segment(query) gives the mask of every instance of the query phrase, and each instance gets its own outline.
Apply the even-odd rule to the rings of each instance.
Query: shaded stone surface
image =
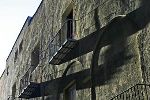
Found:
[[[20,86],[20,80],[22,77],[31,66],[31,54],[35,47],[39,44],[40,48],[40,60],[39,64],[36,68],[32,73],[31,80],[38,83],[44,82],[49,80],[54,79],[61,77],[64,71],[68,64],[72,61],[77,61],[69,71],[67,75],[87,69],[89,69],[91,62],[92,52],[83,55],[65,63],[58,65],[52,65],[48,63],[49,59],[49,42],[58,31],[63,23],[62,16],[71,2],[71,0],[43,0],[37,11],[33,17],[32,20],[28,17],[8,57],[6,64],[6,68],[3,74],[0,79],[0,94],[1,100],[7,100],[12,94],[12,87],[16,82],[16,92],[15,94],[18,98]],[[150,49],[149,44],[150,40],[149,31],[149,24],[144,29],[128,37],[123,39],[119,39],[115,41],[109,45],[104,46],[100,52],[99,63],[101,70],[99,71],[101,76],[96,79],[99,80],[103,83],[96,86],[97,100],[107,100],[127,89],[135,84],[144,82],[148,84],[150,83],[150,75],[149,71],[150,61]],[[100,25],[99,28],[100,28],[108,24],[115,16],[122,15],[126,14],[138,8],[142,5],[149,1],[143,0],[74,0],[73,5],[74,17],[77,21],[76,22],[76,31],[75,35],[76,39],[80,39],[92,33],[97,30],[96,22],[99,20]],[[77,100],[90,100],[91,93],[89,88],[85,88],[83,89],[77,90],[76,94]],[[19,52],[19,46],[22,41],[22,50],[18,53],[16,61],[14,61],[15,57],[15,53],[18,49]],[[45,100],[52,100],[56,99],[57,95],[47,96],[46,95]],[[97,9],[96,15],[98,20],[95,20],[95,10],[93,9]],[[42,97],[38,98],[35,100],[42,100]],[[81,48],[75,52],[80,52]],[[104,78],[98,78],[102,76]],[[17,97],[15,100],[19,100]],[[55,91],[57,92],[57,88]]]

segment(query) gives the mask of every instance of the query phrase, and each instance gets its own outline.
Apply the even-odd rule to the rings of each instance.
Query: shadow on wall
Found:
[[[119,41],[119,43],[112,44],[105,52],[104,54],[104,58],[101,58],[104,60],[104,64],[103,64],[99,66],[98,67],[100,68],[95,68],[95,71],[97,74],[96,70],[99,70],[99,73],[98,75],[95,75],[96,85],[99,85],[108,84],[106,83],[113,79],[113,75],[119,73],[121,73],[123,71],[121,67],[126,64],[129,60],[133,58],[133,55],[126,55],[125,45],[125,41],[123,40],[121,41]]]
[[[106,84],[111,80],[113,79],[113,76],[114,74],[122,72],[122,66],[124,65],[135,56],[133,55],[127,55],[126,46],[127,46],[126,42],[127,36],[131,35],[142,29],[147,24],[149,20],[146,20],[141,17],[141,16],[134,20],[134,18],[137,14],[139,12],[146,15],[148,13],[149,15],[149,12],[145,12],[144,14],[143,10],[146,8],[144,7],[137,10],[132,13],[128,14],[125,18],[122,16],[114,18],[109,24],[105,27],[104,32],[100,33],[99,31],[101,27],[98,14],[98,9],[95,9],[95,15],[94,15],[96,27],[97,30],[96,33],[99,34],[99,38],[97,41],[97,47],[95,47],[95,49],[93,53],[93,57],[92,62],[91,69],[92,70],[88,69],[84,71],[86,77],[90,72],[94,72],[92,73],[91,74],[96,77],[94,77],[94,85],[92,82],[90,83],[88,80],[86,83],[82,84],[79,81],[79,86],[77,83],[77,90],[86,89],[86,88],[90,88],[92,83],[95,89],[95,86],[98,86]],[[99,54],[102,47],[103,47],[102,43],[106,43],[104,42],[108,40],[109,40],[110,45],[105,51],[103,55],[104,64],[98,65]],[[62,78],[58,83],[58,85],[58,87],[63,87],[60,89],[63,90],[63,88],[67,83],[65,84],[64,82],[64,85],[63,84],[62,80],[66,80]],[[143,21],[144,19],[144,24],[140,25],[143,27],[137,27],[135,26],[139,26],[139,24],[133,22],[139,22]],[[64,78],[72,80],[75,78],[73,77],[77,78],[76,76],[72,77],[67,76]],[[114,24],[116,28],[117,27],[115,30],[114,26]],[[59,93],[58,90],[56,94]],[[140,21],[138,20],[139,18],[140,20]],[[63,86],[59,86],[60,85],[62,85]],[[115,38],[118,37],[120,38]],[[79,74],[81,74],[80,72]],[[84,78],[86,78],[85,76]],[[135,25],[136,24],[138,25]]]
[[[101,25],[98,14],[98,9],[95,9],[94,17],[95,21],[96,33],[99,34],[99,37],[97,41],[96,42],[96,46],[93,51],[93,54],[91,62],[91,92],[92,96],[91,99],[94,100],[96,99],[95,86],[100,85],[101,85],[105,84],[114,77],[111,77],[116,73],[118,73],[122,71],[121,68],[125,63],[133,57],[133,55],[126,55],[126,37],[123,36],[123,37],[112,42],[111,42],[109,47],[105,50],[103,54],[103,58],[101,58],[99,59],[103,60],[104,64],[99,66],[98,64],[99,58],[99,55],[100,51],[102,48],[103,47],[101,42],[106,38],[105,35],[109,35],[107,34],[111,33],[108,38],[111,40],[114,40],[111,38],[115,38],[117,36],[121,36],[119,35],[121,34],[117,35],[116,31],[117,33],[116,29],[110,28],[117,23],[120,25],[120,22],[124,16],[121,16],[117,17],[110,22],[110,26],[108,22],[108,24],[102,33],[99,32],[101,27]],[[121,31],[122,33],[122,30],[121,29],[117,29],[119,34]],[[125,31],[122,35],[126,33],[128,31]]]
[[[141,6],[146,5],[150,3],[150,0],[141,0]]]
[[[147,41],[145,39],[146,33],[145,35],[145,31],[142,31],[140,35],[139,34],[139,38],[140,44],[139,42],[140,52],[141,65],[142,73],[143,81],[144,83],[148,83],[149,81],[149,75],[147,75],[148,67],[149,66],[146,66],[145,62],[148,62],[145,60],[147,60],[144,56],[144,49],[143,51],[145,43],[142,42]],[[150,11],[147,9],[150,9],[149,4],[150,6],[150,0],[141,0],[141,6],[145,6],[146,10],[144,10],[145,12]],[[144,18],[150,20],[149,17],[150,19],[150,15],[148,15],[143,17],[146,17]],[[149,26],[148,24],[147,26]]]
[[[91,84],[93,84],[92,82],[95,82],[94,86],[103,84],[107,84],[107,82],[113,78],[112,76],[116,73],[122,72],[121,66],[126,64],[126,62],[132,58],[133,58],[133,54],[129,55],[127,55],[126,47],[127,47],[126,41],[127,37],[126,38],[127,34],[132,34],[145,27],[149,18],[148,17],[149,11],[146,4],[150,2],[146,0],[143,0],[141,5],[146,5],[146,7],[144,7],[147,11],[145,11],[143,16],[146,18],[142,19],[142,17],[137,18],[144,21],[141,24],[140,22],[139,24],[136,18],[135,21],[132,15],[134,15],[134,12],[131,16],[131,14],[127,17],[126,18],[123,16],[119,16],[115,18],[109,23],[107,25],[101,35],[99,35],[99,37],[97,41],[96,46],[93,53],[93,57],[91,63],[91,82],[92,80]],[[104,41],[106,37],[108,38],[106,39],[113,40],[113,39],[116,41],[111,41],[110,46],[110,47],[106,49],[104,54],[103,61],[104,59],[104,64],[100,66],[98,66],[98,61],[99,53],[102,48],[101,44],[102,40]],[[96,26],[99,26],[100,24],[96,16],[98,16],[98,14],[96,12],[98,10],[95,10],[95,17],[95,21],[97,21]],[[96,73],[96,67],[101,67],[101,68],[99,72],[100,74],[97,76],[93,74]],[[97,34],[99,34],[100,27],[96,27],[97,29]],[[121,38],[116,40],[113,38],[121,36]],[[128,27],[126,27],[126,31],[123,26],[128,26],[126,25],[131,25]],[[96,100],[96,96],[92,98],[90,99],[95,100]],[[115,24],[115,27],[118,27],[118,29],[115,29],[114,26]],[[142,8],[138,10],[142,12]],[[91,86],[91,88],[93,88],[92,85]],[[137,21],[137,23],[135,23],[136,21]],[[94,93],[93,91],[92,95]],[[105,36],[106,35],[107,35],[109,36]],[[145,20],[146,19],[147,18],[147,20]],[[119,33],[121,34],[118,34]],[[91,91],[92,93],[92,90]]]
[[[64,77],[64,75],[58,82],[56,88],[56,95],[59,95],[59,93],[62,93],[63,89],[66,85],[68,80],[72,80],[76,79],[81,80],[80,77],[81,79],[84,75],[83,81],[88,75],[89,77],[90,71],[91,73],[91,80],[87,81],[84,83],[77,81],[77,90],[80,90],[92,87],[93,89],[91,93],[96,95],[95,90],[95,86],[98,86],[106,84],[110,81],[109,80],[113,79],[113,75],[117,73],[122,72],[121,67],[129,60],[134,56],[132,55],[126,55],[126,38],[119,38],[119,39],[112,42],[110,42],[110,44],[109,48],[106,49],[103,55],[104,56],[103,58],[104,62],[102,65],[98,65],[98,62],[100,50],[103,46],[101,43],[101,41],[105,41],[106,38],[112,40],[114,40],[111,38],[114,38],[119,35],[119,36],[124,34],[129,31],[126,31],[122,34],[116,34],[122,32],[122,29],[115,29],[111,27],[116,24],[113,23],[119,23],[117,24],[118,26],[124,22],[120,22],[122,18],[123,17],[119,17],[113,20],[110,25],[106,26],[107,29],[110,29],[108,30],[104,30],[104,32],[102,34],[99,32],[101,25],[99,22],[98,9],[96,9],[95,12],[95,16],[94,16],[96,24],[97,31],[96,31],[99,35],[99,39],[97,42],[97,48],[96,46],[93,55],[92,64],[94,65],[91,65],[91,70],[90,69],[84,70],[82,76],[78,77],[80,73],[79,72],[77,76],[73,75],[69,77],[69,76]],[[108,37],[105,37],[106,34],[109,34]],[[57,99],[60,96],[56,96]],[[92,97],[95,98],[97,97]],[[94,100],[93,98],[92,100]],[[90,81],[92,82],[89,82]]]

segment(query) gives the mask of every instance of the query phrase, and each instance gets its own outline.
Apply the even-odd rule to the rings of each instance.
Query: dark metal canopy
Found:
[[[50,95],[55,96],[60,93],[62,93],[64,89],[70,82],[75,81],[76,87],[77,90],[86,89],[84,88],[89,88],[90,86],[90,69],[85,69],[85,70],[75,73],[68,75],[64,77],[60,77],[52,80],[40,83],[36,83],[30,82],[30,83],[22,92],[19,97],[20,98],[26,98],[26,99],[39,97],[43,96],[47,96]],[[96,75],[97,77],[96,76],[97,83],[95,84],[99,85],[104,83],[101,81],[105,79],[102,79],[105,77],[99,77],[104,75],[101,75],[102,71],[100,67],[96,69],[95,77]],[[44,91],[43,93],[40,91]]]
[[[50,59],[49,62],[50,63],[56,65],[63,63],[62,62],[62,61],[71,50],[74,49],[74,48],[77,43],[77,41],[73,39],[66,39],[66,41],[62,44],[61,48],[60,46],[59,48]],[[53,47],[52,49],[54,49]]]
[[[26,98],[27,99],[31,98],[40,97],[41,95],[41,91],[40,84],[32,82],[30,82],[28,86],[25,88],[24,89],[21,93],[20,92],[19,98]]]

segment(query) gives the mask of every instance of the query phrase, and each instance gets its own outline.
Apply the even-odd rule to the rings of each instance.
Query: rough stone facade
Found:
[[[33,68],[31,80],[36,83],[47,82],[45,81],[53,80],[62,76],[66,68],[71,62],[76,61],[72,66],[74,66],[68,71],[67,75],[82,71],[90,68],[91,64],[92,55],[92,51],[62,64],[58,65],[49,64],[49,59],[50,51],[49,45],[50,41],[54,38],[55,34],[60,30],[64,22],[64,18],[63,17],[67,15],[69,9],[73,9],[73,19],[76,20],[74,24],[76,26],[74,35],[75,39],[79,40],[87,36],[97,30],[97,21],[99,24],[99,29],[106,25],[114,18],[119,15],[125,15],[133,11],[138,8],[146,2],[146,0],[43,0],[40,5],[33,17],[28,17],[7,59],[6,68],[3,74],[0,79],[0,100],[12,100],[8,98],[16,96],[15,100],[24,100],[18,98],[20,89],[21,82],[20,81],[25,74],[32,66],[32,53],[37,47],[39,51],[39,62],[35,69]],[[101,68],[100,73],[101,84],[96,86],[96,92],[97,100],[108,100],[122,92],[137,84],[150,84],[150,49],[150,45],[149,24],[143,29],[126,38],[117,39],[110,44],[103,47],[100,52],[98,64],[99,64]],[[91,100],[91,95],[90,88],[86,88],[82,89],[76,90],[76,100]],[[31,100],[54,100],[58,97],[54,96],[46,96],[30,99]],[[83,48],[79,48],[76,52],[80,53]],[[59,98],[62,99],[64,95],[61,93]],[[124,100],[122,99],[114,99],[117,100]],[[48,89],[44,91],[49,91]],[[133,100],[132,98],[128,100]],[[97,16],[97,18],[94,17]]]

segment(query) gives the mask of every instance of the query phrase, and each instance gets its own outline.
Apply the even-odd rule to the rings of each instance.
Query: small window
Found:
[[[38,66],[39,62],[39,43],[34,49],[32,52],[31,57],[31,61],[32,71]]]
[[[9,65],[6,69],[6,73],[8,77],[9,71]]]
[[[29,16],[28,19],[28,27],[31,23],[33,18]]]
[[[76,100],[76,86],[75,81],[72,81],[64,90],[64,100]]]
[[[15,53],[14,63],[15,62],[16,62],[18,55],[18,49]]]
[[[19,46],[19,54],[22,50],[23,46],[23,42],[22,40]]]
[[[67,38],[73,38],[73,8],[68,15],[66,19],[67,21]]]
[[[62,26],[64,26],[63,29],[64,27],[63,31],[67,34],[64,34],[68,36],[66,36],[68,40],[69,39],[72,39],[73,37],[73,3],[72,1],[66,9],[62,16],[62,24],[66,24]]]
[[[16,90],[16,83],[15,83],[12,88],[12,100],[15,100]]]

